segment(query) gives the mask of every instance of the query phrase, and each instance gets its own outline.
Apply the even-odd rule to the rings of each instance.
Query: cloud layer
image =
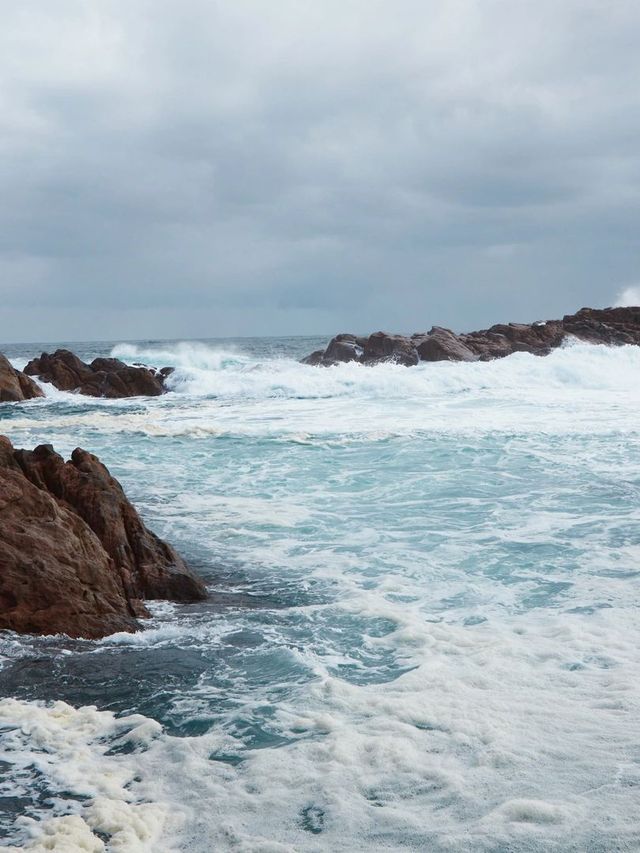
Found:
[[[281,0],[277,3],[215,0],[103,0],[23,0],[4,9],[0,45],[0,341],[308,333],[383,328],[410,331],[440,323],[467,329],[500,320],[555,316],[586,304],[607,305],[638,277],[640,208],[639,6],[632,2],[485,0],[384,0]]]

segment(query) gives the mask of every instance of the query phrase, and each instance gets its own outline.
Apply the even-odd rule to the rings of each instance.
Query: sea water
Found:
[[[175,546],[208,583],[211,599],[197,605],[152,604],[153,618],[136,635],[118,634],[97,642],[0,634],[0,780],[2,845],[32,851],[261,851],[634,851],[640,849],[640,348],[570,344],[543,359],[522,353],[490,363],[311,367],[297,361],[323,341],[295,339],[73,345],[83,358],[112,354],[128,361],[177,366],[166,395],[154,399],[98,400],[47,389],[46,399],[0,406],[0,429],[20,448],[51,442],[65,456],[79,445],[97,454],[120,481],[150,527]],[[41,346],[4,348],[20,368]]]

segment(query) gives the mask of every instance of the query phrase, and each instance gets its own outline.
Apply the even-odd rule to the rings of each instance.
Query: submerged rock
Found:
[[[435,326],[427,333],[416,333],[410,338],[378,332],[365,339],[342,335],[332,339],[326,350],[316,352],[302,361],[308,364],[331,364],[344,360],[356,360],[364,364],[373,364],[390,361],[411,366],[421,361],[465,361],[488,360],[504,357],[517,352],[527,352],[537,355],[547,355],[570,337],[592,343],[614,345],[631,344],[640,345],[640,307],[598,309],[584,308],[575,314],[546,322],[497,324],[485,330],[459,334],[445,328]],[[345,342],[348,337],[362,347],[362,355],[355,355],[355,343]],[[336,352],[343,354],[348,357],[336,358]],[[336,350],[339,342],[342,349]]]
[[[25,368],[25,373],[39,378],[54,385],[58,390],[73,391],[95,397],[120,398],[138,396],[158,396],[165,392],[164,381],[172,371],[172,367],[159,370],[142,365],[130,366],[116,358],[96,358],[88,365],[72,352],[65,349],[58,349],[52,354],[42,353],[40,357],[30,361]]]
[[[0,628],[39,634],[65,633],[73,637],[98,638],[117,631],[136,631],[140,626],[137,619],[148,615],[144,599],[169,599],[179,601],[196,601],[207,597],[204,583],[191,572],[173,548],[148,530],[118,484],[98,458],[78,447],[67,462],[48,445],[41,445],[33,451],[14,450],[8,439],[0,435]]]
[[[37,384],[26,374],[14,368],[6,357],[0,352],[0,402],[15,402],[44,396],[44,394]]]

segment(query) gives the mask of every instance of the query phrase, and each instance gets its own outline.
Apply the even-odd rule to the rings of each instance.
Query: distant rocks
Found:
[[[427,335],[414,335],[412,339],[420,359],[424,361],[440,361],[444,360],[463,361],[478,361],[478,355],[455,334],[451,330],[440,327],[433,327]]]
[[[362,358],[364,362],[371,364],[389,361],[411,367],[419,362],[419,355],[412,340],[400,335],[391,335],[380,331],[370,335],[365,341]]]
[[[53,354],[45,353],[29,362],[23,371],[30,376],[35,376],[63,391],[73,391],[94,397],[121,398],[139,396],[159,396],[166,390],[164,386],[165,379],[174,369],[166,368],[159,370],[142,365],[131,366],[116,358],[96,358],[88,365],[71,351],[64,349],[57,349]]]
[[[528,324],[497,324],[488,329],[464,334],[457,334],[448,329],[435,326],[427,333],[417,333],[409,337],[377,332],[365,338],[349,334],[341,334],[332,339],[325,350],[318,350],[302,361],[307,364],[327,366],[346,361],[369,365],[385,362],[411,366],[421,361],[484,361],[504,357],[517,352],[527,352],[537,355],[547,355],[570,337],[592,343],[615,345],[628,344],[640,345],[640,307],[598,309],[584,308],[575,314],[567,315],[562,319]]]
[[[24,373],[15,369],[4,355],[0,353],[0,402],[15,402],[44,396],[43,392],[35,382],[28,376]]]
[[[325,350],[316,351],[301,361],[307,364],[328,366],[342,362],[355,362],[373,364],[385,361],[398,363],[410,366],[418,363],[419,357],[414,344],[411,339],[398,335],[393,335],[382,332],[377,332],[367,337],[360,337],[349,334],[340,334],[332,339]]]
[[[204,583],[191,572],[173,548],[148,530],[116,481],[96,456],[77,448],[67,462],[48,445],[42,445],[31,451],[14,449],[8,439],[0,435],[0,628],[39,634],[63,633],[73,637],[98,638],[117,631],[134,631],[140,628],[138,618],[149,616],[144,599],[168,599],[185,602],[206,598]]]

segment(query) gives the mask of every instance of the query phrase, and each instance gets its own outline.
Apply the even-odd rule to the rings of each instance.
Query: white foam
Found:
[[[30,768],[35,768],[62,810],[72,809],[76,814],[37,819],[22,817],[17,825],[29,837],[24,846],[8,849],[34,851],[55,850],[112,851],[116,853],[149,853],[175,849],[161,841],[171,823],[165,806],[151,802],[138,802],[130,789],[136,773],[135,760],[128,756],[108,755],[110,749],[127,743],[146,749],[161,733],[161,726],[155,721],[136,714],[117,719],[111,712],[101,712],[92,706],[76,709],[61,701],[47,705],[3,698],[0,702],[1,759],[12,765],[18,776]],[[107,847],[96,832],[110,836]],[[90,798],[85,805],[80,805],[79,797]]]
[[[267,614],[208,612],[205,620],[161,604],[148,631],[103,639],[88,654],[129,654],[160,647],[186,648],[212,663],[194,687],[170,699],[188,719],[217,720],[214,730],[199,737],[173,738],[143,717],[120,722],[93,709],[46,708],[28,703],[7,706],[21,727],[10,761],[37,762],[55,787],[86,792],[93,801],[46,824],[39,815],[30,843],[41,843],[43,832],[76,834],[81,844],[94,844],[101,826],[111,832],[110,849],[158,849],[165,843],[188,851],[357,851],[406,849],[448,851],[636,849],[640,730],[639,593],[633,574],[639,564],[637,489],[640,467],[638,418],[640,350],[574,344],[541,359],[524,354],[484,364],[314,368],[283,360],[260,363],[245,356],[182,349],[175,393],[134,408],[91,400],[91,411],[41,408],[37,428],[64,445],[92,438],[126,463],[132,487],[165,525],[212,557],[268,571],[276,584],[322,590],[322,600]],[[233,635],[244,630],[261,632],[258,654],[245,658],[257,669],[271,653],[274,676],[255,679],[234,664]],[[287,744],[253,749],[242,736],[248,720],[257,720]],[[136,747],[132,755],[106,755],[110,743],[126,736]],[[35,429],[31,417],[7,420],[13,437]],[[217,682],[219,660],[231,669]]]
[[[563,435],[584,432],[591,434],[638,433],[640,347],[611,347],[570,344],[543,358],[521,353],[494,362],[422,364],[411,369],[389,364],[371,367],[349,364],[320,369],[281,359],[259,363],[200,346],[165,352],[184,364],[168,380],[175,393],[150,400],[100,400],[66,394],[63,401],[74,405],[75,411],[60,414],[55,404],[62,392],[50,396],[52,405],[39,407],[37,424],[30,416],[12,418],[7,427],[12,434],[56,431],[76,434],[79,428],[109,434],[123,433],[205,439],[220,437],[261,437],[301,444],[328,441],[340,444],[426,434],[476,435],[498,431],[503,433]]]

